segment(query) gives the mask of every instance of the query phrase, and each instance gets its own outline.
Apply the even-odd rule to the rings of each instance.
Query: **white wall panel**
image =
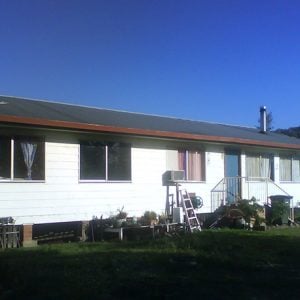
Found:
[[[140,216],[147,210],[153,210],[159,213],[164,212],[165,207],[166,187],[162,187],[162,174],[169,169],[176,169],[177,163],[177,154],[176,150],[155,149],[155,145],[151,148],[142,148],[141,143],[138,147],[132,146],[132,182],[79,182],[79,145],[73,141],[64,143],[53,140],[46,143],[46,177],[45,182],[0,182],[0,217],[12,216],[19,223],[37,223],[82,220],[90,220],[93,216],[106,217],[117,213],[117,209],[123,208],[132,216]],[[224,177],[224,160],[223,147],[206,147],[206,181],[199,183],[185,183],[181,186],[191,193],[195,193],[203,198],[204,205],[200,212],[210,212],[211,200],[210,190]],[[295,201],[300,201],[299,184],[280,184],[286,191],[293,195]],[[242,157],[242,170],[244,167],[244,157]]]
[[[139,216],[146,210],[155,210],[160,213],[164,208],[164,190],[161,184],[161,176],[166,166],[166,151],[137,148],[132,148],[132,182],[79,182],[78,178],[79,166],[79,144],[68,144],[48,142],[46,146],[46,181],[41,183],[33,182],[17,182],[0,183],[0,216],[11,216],[16,219],[17,223],[35,223],[91,219],[93,216],[106,217],[117,213],[117,209],[123,209],[131,215]]]

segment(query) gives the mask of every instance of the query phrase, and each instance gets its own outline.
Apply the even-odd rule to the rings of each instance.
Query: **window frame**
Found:
[[[187,149],[183,148],[185,149],[178,149],[177,152],[178,169],[181,170],[180,167],[180,159],[179,157],[180,153],[184,153],[185,157],[185,166],[183,170],[185,175],[185,179],[184,180],[185,182],[198,183],[206,182],[206,153],[204,150],[200,149]],[[200,155],[200,163],[201,161],[200,170],[200,180],[188,178],[189,172],[189,155],[193,153],[199,153]]]
[[[3,138],[7,138],[10,142],[10,159],[9,163],[10,171],[10,176],[6,178],[1,178],[0,176],[0,182],[26,183],[38,183],[45,182],[46,180],[46,146],[45,139],[43,138],[31,136],[25,135],[27,136],[0,136]],[[42,159],[43,163],[42,165],[43,169],[41,173],[42,174],[42,178],[41,179],[25,178],[26,177],[22,178],[16,176],[16,173],[19,171],[15,169],[17,164],[16,157],[16,151],[15,153],[17,141],[18,142],[22,142],[20,141],[32,142],[36,142],[42,145],[43,145],[42,154]]]
[[[298,161],[300,164],[300,155],[288,154],[283,154],[279,155],[279,181],[283,183],[299,183],[300,181],[300,176],[297,180],[294,170],[294,166],[293,163],[294,161]],[[282,159],[288,159],[290,164],[290,178],[289,180],[285,180],[281,178],[281,163]]]
[[[269,179],[273,181],[275,180],[275,175],[274,158],[274,154],[270,153],[266,153],[248,152],[250,153],[246,153],[246,155],[245,159],[246,159],[245,163],[245,167],[246,177],[247,181],[258,181],[261,179]],[[267,176],[261,176],[263,174],[259,174],[260,176],[249,176],[248,173],[247,157],[255,157],[259,159],[259,172],[261,172],[261,168],[260,167],[262,163],[262,159],[264,158],[268,158],[269,159],[270,169],[270,176],[266,177]]]
[[[113,141],[114,142],[100,141],[96,141],[84,140],[79,142],[79,170],[78,174],[80,183],[128,183],[132,182],[132,146],[130,143]],[[104,169],[105,178],[101,179],[97,179],[87,178],[88,179],[81,178],[81,162],[82,164],[81,155],[81,146],[88,143],[95,143],[96,146],[98,144],[103,146],[105,150],[105,164],[104,162],[105,171]],[[128,147],[130,152],[129,155],[130,159],[129,166],[129,179],[117,179],[115,180],[109,179],[109,153],[110,145],[115,144],[117,144],[129,146]]]

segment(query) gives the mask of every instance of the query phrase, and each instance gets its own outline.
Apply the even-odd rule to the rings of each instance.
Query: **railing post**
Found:
[[[267,177],[266,182],[266,186],[267,184],[266,189],[266,204],[268,201],[269,194],[268,187],[268,183],[269,179]]]

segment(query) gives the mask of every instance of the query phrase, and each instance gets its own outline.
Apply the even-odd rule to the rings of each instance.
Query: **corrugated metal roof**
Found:
[[[117,127],[120,128],[130,128],[151,131],[155,131],[196,135],[249,140],[260,142],[270,142],[291,145],[300,145],[300,139],[289,137],[285,135],[271,132],[261,134],[257,128],[253,128],[213,123],[152,115],[97,108],[53,102],[27,99],[7,96],[0,96],[0,116],[6,116],[44,120],[59,121],[81,124],[88,124]]]

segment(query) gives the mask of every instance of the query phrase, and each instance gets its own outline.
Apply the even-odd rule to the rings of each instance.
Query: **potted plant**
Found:
[[[126,220],[128,213],[124,211],[124,205],[121,209],[117,209],[117,213],[114,218],[116,221],[116,226],[119,227],[124,226],[126,224]]]
[[[263,206],[259,205],[254,197],[253,198],[249,200],[243,199],[239,200],[238,203],[238,208],[243,212],[245,220],[250,226],[259,226],[265,219],[264,214],[264,210]]]
[[[153,225],[157,224],[157,214],[153,211],[145,211],[145,212],[141,219],[143,225]]]

